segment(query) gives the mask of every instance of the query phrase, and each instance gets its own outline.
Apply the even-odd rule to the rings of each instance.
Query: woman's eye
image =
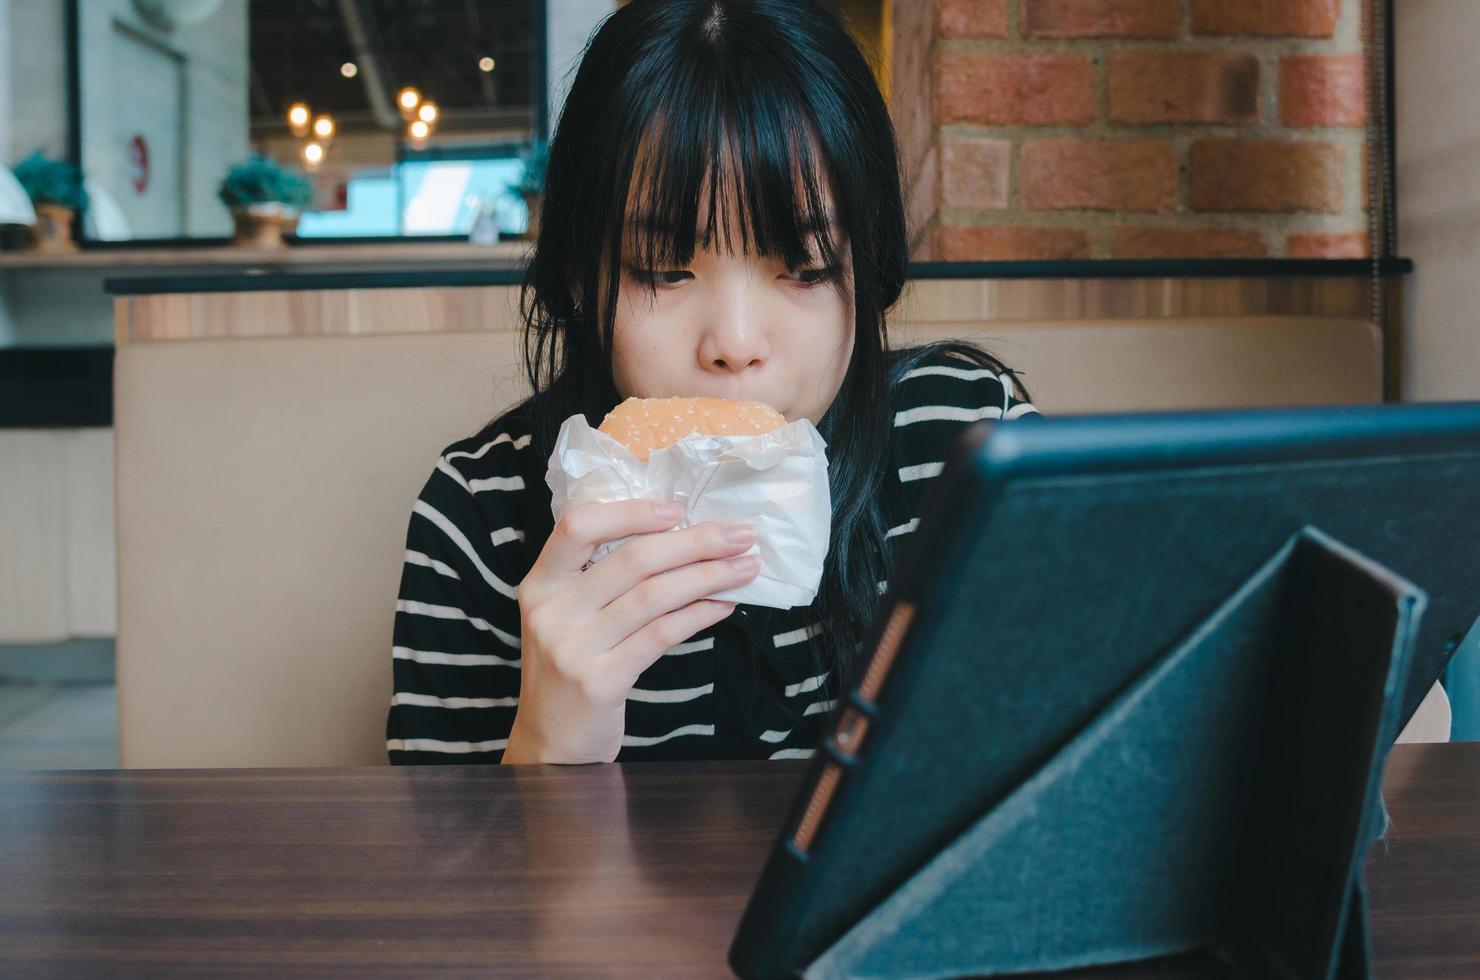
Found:
[[[629,274],[636,281],[653,287],[680,285],[693,277],[693,273],[686,270],[647,270],[629,266]],[[838,271],[836,266],[821,267],[798,269],[788,274],[797,284],[806,287],[819,285],[835,278]]]
[[[692,274],[684,270],[645,270],[632,267],[629,271],[633,278],[644,283],[657,286],[674,285],[682,284],[686,277],[692,278]]]
[[[836,267],[829,266],[796,270],[792,274],[799,284],[806,286],[816,286],[833,278],[836,272]]]

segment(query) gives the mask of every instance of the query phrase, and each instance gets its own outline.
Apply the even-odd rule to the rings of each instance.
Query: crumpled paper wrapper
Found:
[[[791,422],[766,434],[739,436],[691,436],[651,453],[645,464],[615,438],[590,427],[583,415],[574,415],[563,423],[548,465],[546,481],[552,493],[552,512],[557,523],[567,511],[588,503],[640,499],[683,502],[686,512],[673,531],[709,521],[754,524],[758,531],[757,543],[745,553],[760,555],[759,575],[745,586],[715,594],[709,598],[783,609],[810,604],[816,596],[830,539],[831,511],[824,440],[808,419]],[[599,561],[627,541],[627,537],[600,545],[591,560]]]

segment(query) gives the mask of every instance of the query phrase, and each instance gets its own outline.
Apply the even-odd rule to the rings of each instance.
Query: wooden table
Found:
[[[157,976],[171,974],[465,974],[679,977],[726,975],[725,954],[741,910],[806,763],[767,762],[561,767],[464,767],[397,769],[68,772],[0,776],[0,976]],[[1394,831],[1368,864],[1379,977],[1480,977],[1480,744],[1397,747],[1385,782]],[[1201,975],[1199,970],[1169,961],[1090,972],[1098,977]]]

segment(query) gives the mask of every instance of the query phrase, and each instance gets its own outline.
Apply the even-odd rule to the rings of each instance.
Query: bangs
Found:
[[[697,83],[683,89],[662,93],[649,117],[628,131],[641,134],[620,158],[630,159],[629,178],[613,197],[622,203],[619,253],[646,269],[689,264],[699,249],[723,249],[728,253],[780,259],[790,270],[814,263],[835,267],[840,244],[849,234],[830,165],[822,157],[814,120],[799,116],[792,107],[805,101],[778,81],[736,65],[729,75],[697,66],[687,75]]]

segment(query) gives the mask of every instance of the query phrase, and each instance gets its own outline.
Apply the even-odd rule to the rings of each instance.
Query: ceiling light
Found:
[[[495,67],[495,60],[491,57],[485,56],[479,59],[478,65],[479,69],[484,72],[492,72]]]
[[[430,129],[429,125],[421,119],[417,119],[411,123],[408,132],[414,140],[423,140],[429,135]]]
[[[307,133],[310,119],[310,109],[304,104],[300,102],[291,105],[288,110],[287,117],[291,130],[295,136],[302,136]]]
[[[417,113],[418,118],[422,121],[429,124],[436,122],[439,112],[437,105],[431,101],[425,101],[419,107]]]
[[[326,115],[320,115],[313,123],[313,132],[316,137],[323,140],[328,140],[334,135],[336,127],[334,122],[330,116]]]
[[[342,76],[347,79],[353,78],[357,75],[358,71],[357,65],[353,62],[346,62],[341,65],[340,71]]]

